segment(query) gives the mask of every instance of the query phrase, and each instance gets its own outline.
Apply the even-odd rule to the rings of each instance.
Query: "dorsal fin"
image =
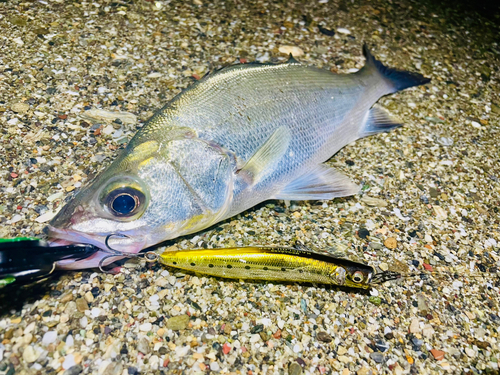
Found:
[[[298,62],[293,56],[291,52],[289,55],[289,58],[286,63],[289,64],[300,64],[299,60]]]

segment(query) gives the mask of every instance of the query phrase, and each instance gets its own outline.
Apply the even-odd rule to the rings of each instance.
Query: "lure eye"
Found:
[[[106,211],[107,211],[116,218],[124,220],[129,219],[134,219],[144,212],[146,207],[147,199],[146,195],[140,184],[130,178],[124,178],[124,179],[112,181],[101,193],[101,202]]]
[[[352,276],[352,280],[356,283],[362,283],[364,280],[364,274],[360,271],[356,271]]]

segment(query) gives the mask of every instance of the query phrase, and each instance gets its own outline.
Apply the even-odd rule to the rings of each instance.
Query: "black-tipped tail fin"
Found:
[[[374,68],[394,89],[394,91],[402,90],[411,87],[425,84],[431,81],[431,80],[418,73],[398,70],[385,66],[372,55],[365,43],[363,46],[363,53],[366,59],[366,63],[362,71],[369,71]]]

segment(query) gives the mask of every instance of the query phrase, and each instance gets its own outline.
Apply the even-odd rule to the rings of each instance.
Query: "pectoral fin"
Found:
[[[353,195],[359,191],[359,187],[355,184],[347,177],[334,169],[323,165],[319,165],[293,181],[274,197],[274,199],[295,200],[320,200]]]
[[[288,148],[291,139],[290,130],[284,126],[277,129],[259,149],[255,153],[248,161],[238,173],[249,176],[253,185],[263,178],[267,173],[272,171],[271,166],[282,158]]]

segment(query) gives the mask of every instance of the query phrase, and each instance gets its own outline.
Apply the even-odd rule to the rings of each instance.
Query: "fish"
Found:
[[[163,265],[193,272],[224,278],[248,280],[262,280],[276,282],[291,282],[324,284],[366,289],[370,288],[372,279],[376,272],[374,268],[365,264],[342,258],[338,258],[325,253],[315,252],[303,246],[299,246],[291,248],[283,247],[269,247],[249,246],[218,249],[202,249],[165,251],[159,255],[159,262]]]
[[[396,70],[385,66],[373,56],[366,45],[362,49],[367,62],[358,72],[350,74],[335,74],[327,70],[301,64],[292,57],[283,64],[240,64],[227,67],[206,76],[183,91],[152,116],[130,141],[122,153],[92,181],[67,202],[44,230],[53,243],[89,243],[104,250],[112,249],[117,253],[131,254],[164,241],[197,232],[244,211],[266,200],[325,200],[357,194],[360,188],[346,176],[324,163],[344,146],[364,137],[393,129],[402,125],[375,103],[383,96],[411,87],[429,83],[429,79],[417,73]],[[102,251],[83,261],[58,263],[60,268],[84,268],[97,266],[108,254]]]

